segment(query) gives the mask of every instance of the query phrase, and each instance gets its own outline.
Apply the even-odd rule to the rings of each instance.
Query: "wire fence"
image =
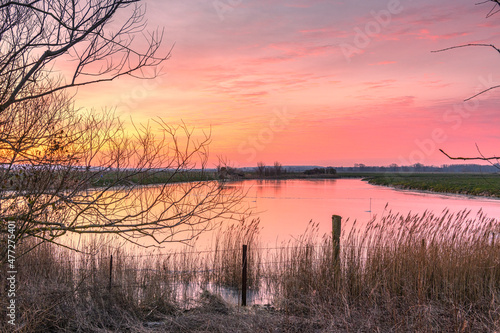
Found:
[[[306,237],[281,246],[261,246],[256,243],[243,241],[219,244],[214,250],[196,250],[190,249],[164,252],[146,253],[133,253],[122,248],[107,245],[99,250],[95,249],[87,252],[73,252],[66,249],[57,250],[52,247],[41,247],[16,261],[20,289],[31,289],[35,290],[43,280],[44,290],[36,290],[38,294],[84,294],[103,291],[122,293],[140,302],[150,297],[162,297],[166,295],[171,299],[189,306],[205,289],[223,296],[229,302],[239,304],[244,303],[243,296],[249,296],[249,303],[268,303],[277,295],[290,274],[301,275],[307,280],[309,272],[324,270],[327,277],[337,274],[336,267],[348,262],[352,267],[361,266],[372,256],[408,243],[390,243],[378,241],[373,242],[340,241],[340,228],[333,225],[331,237],[325,237],[320,240]],[[424,253],[429,245],[425,239],[412,239],[418,251]],[[487,246],[496,246],[500,245],[495,239],[484,238]],[[248,244],[248,253],[242,248]],[[6,274],[4,269],[0,275]]]
[[[220,294],[229,303],[242,304],[242,293],[248,296],[248,301],[253,304],[270,303],[271,295],[269,279],[276,278],[280,271],[290,269],[297,264],[297,259],[293,257],[293,253],[310,252],[306,263],[313,266],[324,264],[324,260],[318,254],[331,250],[331,245],[309,244],[302,246],[250,247],[246,258],[242,256],[243,247],[211,250],[188,250],[149,254],[143,253],[127,253],[117,248],[89,253],[62,251],[56,251],[44,253],[43,249],[31,255],[19,259],[16,264],[20,289],[35,288],[33,277],[53,282],[44,285],[44,290],[37,290],[37,295],[65,295],[78,293],[83,295],[90,292],[103,291],[123,292],[138,298],[143,298],[150,292],[165,294],[188,307],[204,290]],[[244,262],[248,265],[247,272],[243,272]]]

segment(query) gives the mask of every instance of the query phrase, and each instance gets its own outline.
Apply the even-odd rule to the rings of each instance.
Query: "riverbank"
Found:
[[[327,179],[360,178],[373,185],[387,186],[399,189],[427,191],[431,192],[500,198],[500,175],[496,174],[464,173],[407,173],[345,172],[333,174],[306,174],[302,172],[285,172],[279,175],[262,177],[256,172],[246,172],[224,178],[228,181],[249,180],[282,180],[305,179]],[[164,171],[144,175],[127,177],[128,184],[141,185],[153,185],[157,184],[221,180],[220,176],[217,172],[195,171],[176,173]],[[113,183],[115,175],[111,172],[93,182],[94,187],[103,187]]]
[[[119,173],[112,171],[106,172],[101,174],[97,177],[92,178],[91,186],[97,188],[109,186],[115,186],[150,185],[157,185],[171,183],[178,183],[202,181],[213,181],[218,179],[216,173],[204,171],[158,171],[153,170],[139,173],[132,171],[122,171]]]
[[[247,180],[251,179],[274,180],[313,179],[334,179],[359,178],[373,185],[377,185],[391,187],[399,189],[427,191],[437,193],[457,194],[475,196],[500,198],[500,175],[496,174],[466,173],[397,173],[355,172],[348,173],[326,174],[307,175],[303,173],[286,173],[279,176],[267,177],[260,177],[255,173],[248,173],[240,179]]]
[[[384,173],[382,174],[370,174],[362,175],[363,179],[374,185],[388,186],[401,189],[430,191],[431,192],[479,196],[500,198],[500,175],[494,174],[469,174],[455,173],[451,174],[445,173]]]
[[[364,180],[371,184],[392,187],[400,189],[428,191],[438,193],[446,193],[500,198],[500,175],[496,174],[452,173],[389,173],[359,172],[328,174],[308,174],[296,172],[285,172],[279,175],[262,177],[257,172],[245,172],[221,178],[230,181],[245,180],[286,180],[359,178]],[[148,175],[126,177],[128,182],[135,185],[148,185],[197,181],[205,181],[222,180],[217,172],[204,172],[196,171],[177,173],[162,171],[152,173]],[[112,172],[96,180],[93,186],[98,187],[106,186],[113,182],[115,176]]]
[[[115,180],[118,178],[117,173],[112,171],[103,174],[101,177],[96,177],[92,184],[95,188],[110,186],[111,184],[116,186],[123,185],[127,186],[138,185],[155,185],[203,181],[232,181],[255,180],[267,180],[322,179],[336,179],[343,178],[336,174],[314,174],[310,175],[303,173],[291,172],[285,172],[279,175],[267,176],[260,176],[255,172],[240,172],[233,174],[228,174],[222,175],[215,171],[181,171],[177,172],[167,171],[154,171],[142,173],[137,175],[130,171],[124,171],[118,176],[122,179],[118,182]],[[345,178],[360,178],[354,175]]]

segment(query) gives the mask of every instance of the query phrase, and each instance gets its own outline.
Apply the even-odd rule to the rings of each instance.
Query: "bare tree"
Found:
[[[139,0],[23,0],[19,1],[3,1],[0,5],[0,39],[2,47],[0,58],[0,79],[2,83],[0,90],[0,112],[5,111],[12,104],[49,95],[57,91],[104,81],[110,81],[124,75],[143,77],[143,70],[148,67],[155,68],[170,56],[170,52],[163,56],[158,55],[162,39],[162,31],[151,32],[147,37],[141,34],[144,28],[144,11],[137,5]],[[111,28],[112,19],[119,10],[124,10],[129,6],[134,6],[129,17],[121,27]],[[147,44],[142,52],[133,47],[132,43],[136,35],[140,35]],[[64,61],[65,68],[55,72],[56,60]]]
[[[451,160],[461,160],[465,161],[472,160],[486,161],[500,170],[500,156],[486,156],[482,153],[477,144],[476,143],[476,148],[478,152],[478,156],[472,157],[455,157],[451,156],[442,149],[439,150]],[[500,49],[493,44],[483,43],[466,43],[468,44],[458,45],[434,51],[432,52],[440,52],[467,47],[486,47],[492,49],[496,52],[500,53]],[[475,4],[480,5],[493,3],[493,6],[485,17],[488,18],[500,12],[500,0],[485,0],[481,2]],[[464,102],[468,101],[481,95],[492,90],[500,88],[500,85],[493,85],[495,86],[488,87],[465,99]]]
[[[282,164],[277,161],[274,164],[274,175],[276,176],[280,176],[283,170]]]
[[[124,75],[145,78],[142,71],[148,67],[155,69],[170,55],[159,56],[162,32],[150,32],[148,43],[143,53],[132,47],[133,36],[144,32],[143,12],[137,0],[32,0],[0,2],[0,230],[13,244],[27,238],[34,239],[33,246],[48,242],[64,245],[60,237],[67,234],[113,233],[137,244],[142,237],[151,238],[157,244],[188,241],[210,227],[214,219],[230,216],[237,211],[241,196],[236,190],[228,188],[205,170],[208,157],[209,133],[195,133],[184,125],[172,126],[159,119],[146,124],[127,126],[110,111],[99,112],[75,110],[70,88],[112,80]],[[113,30],[110,24],[116,13],[130,8],[130,15],[122,26]],[[2,242],[1,254],[4,259],[8,248]],[[152,188],[143,186],[159,181],[163,184]],[[55,70],[63,60],[64,69]],[[173,185],[174,181],[190,181]]]
[[[258,162],[257,165],[257,171],[260,177],[261,177],[265,176],[265,172],[266,168],[265,164],[262,162]]]

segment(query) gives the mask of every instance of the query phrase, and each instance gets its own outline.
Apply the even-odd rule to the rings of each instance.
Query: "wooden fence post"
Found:
[[[247,245],[243,245],[242,266],[242,306],[246,306],[247,304],[247,254]]]
[[[340,264],[339,258],[340,256],[340,246],[341,224],[341,216],[336,215],[332,215],[332,239],[334,259],[334,263],[336,264]]]
[[[421,248],[422,252],[421,256],[423,261],[423,267],[426,267],[427,248],[426,240],[424,239],[422,239],[421,244]]]
[[[113,261],[113,257],[111,254],[110,258],[109,275],[109,284],[108,289],[111,290],[112,286],[112,273]]]

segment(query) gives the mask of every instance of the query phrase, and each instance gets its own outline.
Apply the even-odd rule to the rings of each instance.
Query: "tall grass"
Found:
[[[187,251],[156,255],[131,253],[109,247],[100,248],[94,243],[88,251],[96,254],[90,256],[42,245],[19,260],[19,331],[39,332],[52,330],[83,331],[101,330],[144,329],[142,322],[162,319],[172,332],[183,308],[196,308],[205,300],[210,299],[210,306],[229,318],[239,313],[221,300],[216,301],[209,296],[225,288],[239,289],[241,281],[241,244],[249,244],[249,279],[251,288],[259,290],[275,309],[267,318],[269,324],[281,327],[285,318],[295,318],[289,329],[298,331],[302,324],[319,331],[351,330],[386,331],[439,331],[462,332],[494,331],[500,329],[500,243],[493,236],[499,229],[498,221],[479,214],[472,217],[467,210],[455,214],[445,211],[440,214],[429,213],[402,215],[390,212],[372,221],[364,228],[354,228],[342,237],[340,257],[335,261],[331,235],[318,235],[318,224],[311,222],[303,236],[271,249],[258,247],[259,220],[241,222],[223,230],[214,238],[213,250],[201,252]],[[113,283],[109,289],[109,258],[113,255]],[[237,320],[256,320],[247,309],[247,316]],[[185,331],[196,329],[183,321]],[[2,309],[7,304],[2,293]],[[253,326],[247,323],[247,331]],[[221,326],[215,331],[224,331]]]
[[[431,331],[440,326],[440,330],[471,331],[497,329],[499,324],[500,268],[500,243],[492,241],[492,234],[498,230],[498,221],[486,217],[481,213],[472,218],[467,210],[454,215],[445,210],[440,216],[428,212],[404,216],[390,212],[378,220],[372,220],[362,232],[353,229],[349,235],[344,235],[340,262],[334,262],[332,237],[323,237],[318,241],[313,232],[279,251],[279,264],[271,268],[272,274],[272,286],[281,307],[291,314],[323,316],[345,320],[355,320],[352,316],[353,310],[371,312],[359,320],[367,319],[371,316],[375,326],[399,327],[404,331],[420,330]]]
[[[257,249],[258,247],[259,220],[255,219],[250,221],[244,220],[240,223],[233,224],[227,228],[219,231],[216,235],[214,244],[212,257],[210,263],[213,270],[212,281],[218,285],[228,287],[236,288],[241,287],[242,275],[242,268],[243,252],[242,245],[247,245],[249,249],[247,256],[247,269],[248,285],[251,289],[259,287],[261,254]]]

